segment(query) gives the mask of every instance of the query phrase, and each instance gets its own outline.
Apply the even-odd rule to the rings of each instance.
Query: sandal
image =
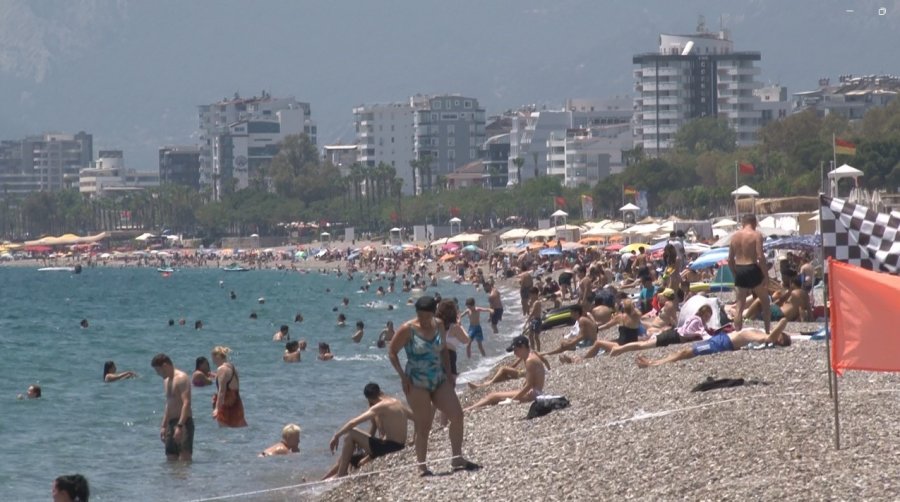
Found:
[[[453,465],[452,467],[454,471],[464,470],[467,471],[476,471],[481,469],[481,466],[472,462],[467,460],[462,464]]]

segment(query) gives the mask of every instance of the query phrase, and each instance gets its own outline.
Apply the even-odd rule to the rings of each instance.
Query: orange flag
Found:
[[[830,303],[831,355],[832,368],[839,376],[845,369],[895,372],[900,370],[900,308],[900,276],[884,273],[874,272],[829,258],[828,286]]]

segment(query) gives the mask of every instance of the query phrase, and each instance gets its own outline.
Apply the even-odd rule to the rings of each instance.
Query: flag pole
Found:
[[[836,373],[834,372],[829,359],[829,383],[832,393],[834,412],[834,442],[836,451],[840,449],[840,431],[839,408],[838,385]],[[828,274],[831,260],[826,260],[824,266],[825,273],[829,280],[825,282],[825,286],[824,290],[826,294],[825,298],[826,324],[826,346],[830,356],[831,351],[830,336],[830,324],[828,314],[828,310],[827,293],[829,289],[830,275]],[[823,239],[823,248],[824,246],[824,237]]]
[[[828,276],[828,261],[825,255],[825,240],[822,232],[823,204],[823,196],[820,194],[819,226],[822,243],[820,250],[820,255],[823,262],[823,302],[825,322],[826,360],[827,373],[828,377],[829,394],[830,398],[835,396],[834,383],[833,384],[834,375],[831,363],[830,322],[828,300],[828,281],[826,280]]]
[[[739,181],[738,166],[738,162],[736,159],[734,164],[735,170],[735,189],[737,190],[739,187]]]
[[[836,169],[838,167],[836,161],[836,148],[835,144],[836,138],[834,131],[832,137],[833,158],[832,165],[832,169]],[[837,195],[836,191],[833,187],[829,187],[828,195],[832,197]]]

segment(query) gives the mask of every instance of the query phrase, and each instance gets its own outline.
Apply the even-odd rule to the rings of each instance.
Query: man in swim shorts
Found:
[[[494,334],[498,334],[498,325],[502,318],[504,310],[499,289],[495,285],[493,279],[491,281],[485,284],[485,289],[488,293],[488,302],[492,312],[490,316],[490,323]]]
[[[460,316],[460,318],[467,316],[469,317],[469,324],[468,335],[470,339],[466,347],[467,357],[471,359],[471,346],[473,342],[477,343],[480,352],[483,357],[486,355],[483,345],[484,336],[480,321],[480,313],[485,312],[492,316],[493,309],[475,306],[475,298],[468,298],[465,303],[466,309]]]
[[[544,356],[559,354],[568,351],[573,351],[582,348],[592,347],[597,339],[598,329],[598,325],[591,315],[585,315],[581,305],[575,304],[570,307],[571,316],[575,320],[578,327],[578,335],[572,338],[561,340],[560,345],[557,349],[551,351],[544,354]]]
[[[688,346],[663,358],[653,360],[643,356],[638,356],[635,361],[639,367],[645,368],[692,358],[694,357],[738,350],[751,343],[771,343],[778,346],[791,346],[791,337],[783,331],[787,325],[787,320],[782,318],[770,335],[756,328],[749,328],[734,332],[717,334],[706,340],[695,342]]]
[[[514,338],[511,345],[507,348],[507,352],[513,352],[517,358],[525,362],[525,381],[521,389],[516,391],[496,392],[490,394],[465,410],[467,412],[481,408],[498,404],[502,401],[509,399],[523,403],[533,401],[542,394],[545,381],[545,368],[543,362],[536,352],[532,352],[529,347],[528,338],[520,335]]]
[[[768,278],[766,258],[763,249],[763,236],[756,230],[757,222],[755,214],[745,214],[742,219],[743,228],[733,234],[729,247],[728,264],[734,276],[736,291],[736,314],[734,318],[734,328],[739,331],[742,327],[744,306],[747,297],[751,292],[760,300],[766,334],[771,330],[771,313],[767,286]]]
[[[192,449],[194,433],[194,423],[192,419],[190,380],[186,373],[175,368],[170,358],[165,354],[159,353],[152,359],[151,365],[158,375],[163,378],[166,399],[160,431],[160,439],[165,445],[165,452],[168,460],[175,460],[190,461],[192,457]]]
[[[350,465],[360,466],[371,460],[404,449],[407,438],[407,421],[413,421],[412,411],[403,403],[392,397],[385,395],[376,383],[370,383],[365,386],[363,393],[369,404],[369,410],[344,424],[334,435],[329,444],[332,454],[337,449],[341,436],[347,435],[338,461],[322,479],[346,476]],[[370,431],[366,432],[355,427],[367,421],[371,423]],[[366,454],[353,456],[357,448]]]

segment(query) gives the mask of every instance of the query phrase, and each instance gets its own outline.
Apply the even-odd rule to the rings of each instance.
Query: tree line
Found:
[[[735,133],[722,118],[695,119],[678,130],[674,149],[655,158],[639,148],[624,153],[626,168],[593,186],[563,187],[561,178],[540,176],[508,188],[494,190],[477,187],[448,190],[443,177],[433,175],[429,158],[411,161],[414,184],[421,189],[420,195],[403,196],[403,181],[392,166],[383,163],[373,167],[355,164],[343,172],[322,158],[306,135],[289,136],[281,143],[279,152],[245,189],[223,194],[220,200],[212,200],[211,193],[173,185],[112,196],[88,199],[75,190],[33,193],[19,199],[7,197],[0,203],[0,233],[6,238],[35,238],[45,234],[82,233],[119,229],[168,230],[212,239],[227,235],[271,235],[286,231],[279,223],[298,221],[356,226],[361,231],[385,232],[389,227],[429,223],[444,225],[456,215],[470,228],[536,223],[558,209],[564,209],[574,218],[582,217],[582,196],[591,196],[595,217],[619,216],[618,207],[632,198],[623,194],[624,187],[646,192],[651,214],[706,218],[731,206],[736,163],[753,164],[754,174],[740,174],[738,182],[752,186],[765,197],[817,194],[832,157],[832,135],[854,143],[858,149],[854,157],[838,156],[838,164],[846,162],[863,171],[862,185],[867,188],[894,191],[900,186],[900,98],[883,108],[872,109],[856,124],[833,114],[821,118],[809,110],[768,124],[759,131],[757,145],[737,148]],[[519,172],[524,162],[517,158],[514,164]]]

